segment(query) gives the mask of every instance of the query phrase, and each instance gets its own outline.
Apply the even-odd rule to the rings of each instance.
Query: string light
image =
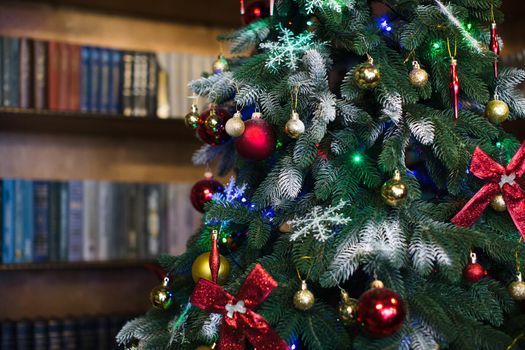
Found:
[[[361,154],[357,152],[352,155],[352,161],[354,164],[358,164],[362,163],[363,159],[363,158],[362,154]]]
[[[383,18],[385,17],[379,19],[380,28],[384,31],[389,32],[393,31],[391,26],[388,22],[387,18]]]

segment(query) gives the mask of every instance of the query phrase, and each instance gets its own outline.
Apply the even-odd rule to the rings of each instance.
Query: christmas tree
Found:
[[[519,272],[525,257],[521,236],[525,235],[525,191],[520,179],[525,173],[525,146],[501,128],[503,120],[525,118],[525,100],[515,87],[525,80],[525,71],[497,65],[502,43],[495,24],[503,20],[499,0],[452,0],[445,4],[438,0],[282,0],[241,2],[245,27],[219,38],[228,43],[234,59],[218,58],[213,73],[189,84],[197,95],[207,98],[212,106],[200,114],[194,106],[185,121],[205,144],[193,157],[197,165],[215,164],[219,176],[233,171],[235,177],[225,187],[209,175],[193,187],[191,202],[204,213],[201,227],[180,257],[161,256],[160,263],[167,274],[164,284],[152,291],[153,308],[145,315],[129,322],[121,331],[117,340],[131,349],[326,349],[453,349],[464,350],[525,348],[525,317],[522,313],[525,285]]]

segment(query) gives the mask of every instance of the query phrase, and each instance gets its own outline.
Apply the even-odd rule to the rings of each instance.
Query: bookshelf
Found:
[[[130,117],[104,114],[6,109],[0,109],[0,178],[56,180],[86,179],[131,182],[193,182],[202,177],[204,169],[192,166],[191,155],[201,144],[180,119],[165,119]],[[195,3],[158,0],[146,4],[142,1],[59,0],[35,1],[8,1],[0,3],[0,36],[12,36],[129,50],[163,52],[182,52],[198,55],[216,55],[219,51],[217,35],[239,23],[236,3],[224,0],[222,5],[209,1]],[[120,260],[116,261],[70,263],[60,262],[0,265],[0,299],[5,307],[0,307],[0,320],[44,319],[101,315],[134,315],[143,313],[150,307],[149,292],[161,281],[154,271],[155,261]],[[208,8],[223,6],[232,17],[218,16]]]

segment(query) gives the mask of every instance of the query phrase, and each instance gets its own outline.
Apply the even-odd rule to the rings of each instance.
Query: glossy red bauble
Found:
[[[267,1],[261,0],[256,0],[258,1],[253,1],[248,4],[245,10],[245,12],[242,16],[243,24],[245,25],[249,24],[255,20],[265,18],[269,16],[270,10]]]
[[[463,275],[466,281],[471,282],[477,282],[487,275],[487,271],[478,263],[468,263],[465,267],[463,271]]]
[[[199,125],[197,129],[197,134],[200,139],[204,142],[211,145],[217,145],[222,144],[229,140],[230,136],[226,133],[225,128],[226,121],[231,118],[231,114],[224,108],[217,107],[215,110],[216,112],[216,116],[219,122],[216,126],[216,130],[212,130],[206,126],[206,121],[211,113],[210,107],[201,113],[200,118]]]
[[[373,337],[381,338],[393,335],[400,330],[403,325],[406,315],[405,304],[399,295],[393,291],[387,288],[381,288],[379,289],[373,289],[369,290],[362,295],[357,304],[356,313],[358,323],[362,325],[368,334]]]
[[[235,140],[236,151],[244,158],[255,161],[267,159],[275,150],[276,140],[275,132],[270,124],[264,120],[259,118],[253,118],[245,122],[245,130],[243,134]]]
[[[195,209],[203,213],[204,211],[204,205],[208,202],[212,200],[214,194],[219,193],[223,193],[224,189],[223,185],[219,182],[215,180],[210,176],[204,179],[199,181],[192,187],[190,196],[191,202]]]

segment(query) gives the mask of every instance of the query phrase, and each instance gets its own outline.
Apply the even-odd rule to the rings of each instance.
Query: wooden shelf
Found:
[[[84,262],[59,262],[37,263],[4,264],[0,264],[0,271],[26,271],[59,270],[100,270],[123,269],[134,269],[156,264],[154,260],[118,260],[114,261]]]
[[[198,142],[192,131],[186,128],[182,119],[162,119],[150,117],[128,117],[105,114],[93,114],[73,112],[56,112],[21,110],[0,110],[0,131],[14,131],[40,133],[52,133],[96,136],[129,137],[147,139],[171,139],[183,142],[192,143]]]

